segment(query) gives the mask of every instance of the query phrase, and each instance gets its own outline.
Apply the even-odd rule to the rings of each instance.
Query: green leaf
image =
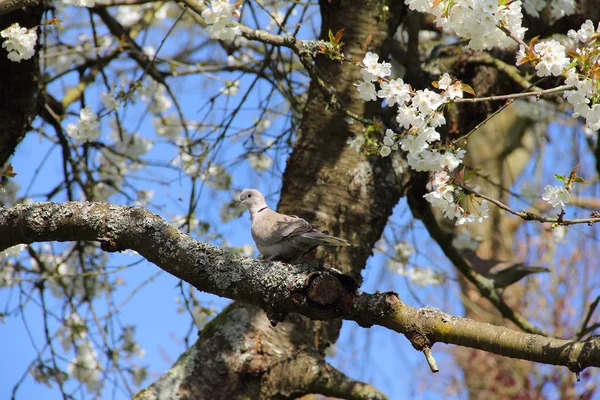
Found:
[[[474,95],[472,96],[476,96],[476,95],[473,88],[469,85],[461,82],[461,90],[468,93]]]
[[[476,169],[469,170],[469,171],[465,173],[464,178],[464,182],[467,182],[473,175],[482,170],[479,168],[474,168]]]
[[[566,180],[567,179],[563,176],[556,174],[554,174],[554,177],[558,180],[562,182],[565,182]]]

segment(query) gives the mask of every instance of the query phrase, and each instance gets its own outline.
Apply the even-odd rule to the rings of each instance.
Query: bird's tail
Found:
[[[314,232],[309,232],[299,235],[302,237],[309,239],[315,240],[319,242],[323,245],[334,246],[340,247],[343,246],[352,246],[347,240],[333,236],[329,235],[325,232],[313,231]]]
[[[523,264],[515,267],[518,270],[525,272],[528,274],[544,272],[550,272],[550,269],[545,267],[539,266],[531,266]]]

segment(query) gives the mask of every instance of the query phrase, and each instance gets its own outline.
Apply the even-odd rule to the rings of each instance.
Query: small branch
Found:
[[[349,377],[325,362],[314,360],[312,364],[320,367],[308,369],[311,373],[307,377],[311,381],[309,385],[309,392],[339,398],[353,400],[387,400],[386,396],[374,387],[368,384],[353,379]],[[298,368],[290,370],[289,376],[296,380],[298,379],[296,372]]]
[[[453,182],[458,186],[462,188],[467,194],[470,193],[478,197],[486,200],[500,208],[516,216],[528,221],[533,220],[542,223],[556,223],[562,225],[591,224],[600,222],[600,218],[569,219],[562,218],[564,211],[563,209],[559,217],[546,217],[527,211],[516,211],[503,203],[497,200],[477,192],[471,188],[457,182]]]
[[[544,90],[537,86],[534,85],[521,75],[521,73],[517,67],[492,56],[488,53],[477,53],[469,56],[469,64],[474,64],[489,65],[494,67],[505,74],[526,91],[532,90],[539,91]]]
[[[508,102],[491,114],[485,119],[479,123],[472,129],[469,132],[462,136],[452,141],[452,144],[456,144],[459,143],[464,140],[468,139],[468,137],[479,129],[484,125],[490,120],[501,112],[509,106],[515,101],[513,100],[509,100]]]
[[[524,42],[523,40],[518,37],[511,31],[506,27],[501,25],[497,25],[499,26],[497,27],[505,33],[519,45],[524,47],[526,51],[529,51],[529,45]]]
[[[317,84],[319,90],[325,99],[332,108],[343,113],[348,117],[365,125],[370,125],[374,122],[347,109],[339,100],[335,93],[321,78],[314,67],[313,62],[313,54],[316,50],[320,41],[298,40],[291,34],[277,35],[261,30],[255,30],[242,24],[237,24],[241,31],[242,36],[249,40],[253,40],[276,46],[286,47],[292,50],[298,57],[304,68],[308,73],[312,82]],[[189,0],[181,0],[182,3],[199,15],[207,8],[202,2],[197,3]]]
[[[475,98],[465,98],[455,99],[448,102],[455,103],[474,103],[490,101],[502,101],[530,97],[539,97],[545,95],[557,93],[562,92],[573,89],[575,87],[568,85],[563,85],[555,88],[543,90],[532,92],[525,92],[494,96]]]
[[[432,239],[436,241],[444,253],[464,277],[474,285],[479,291],[500,313],[505,318],[513,322],[521,329],[527,332],[547,336],[542,330],[534,325],[523,315],[506,304],[504,300],[497,292],[494,287],[493,281],[477,273],[452,244],[452,238],[441,228],[434,215],[428,202],[423,202],[422,197],[426,191],[425,186],[420,179],[416,179],[415,182],[421,182],[419,186],[413,186],[408,192],[407,197],[409,206],[414,217],[420,219],[424,224]]]
[[[439,369],[434,358],[431,350],[429,347],[425,347],[423,350],[426,360],[430,368],[432,373],[436,373],[439,372]]]
[[[99,16],[113,35],[119,40],[126,42],[128,46],[127,50],[131,56],[138,64],[145,71],[156,81],[166,86],[165,78],[166,74],[156,68],[150,58],[145,54],[143,50],[131,36],[128,29],[124,28],[107,10],[106,8],[94,8],[93,12]]]
[[[575,336],[577,339],[581,339],[588,331],[586,329],[589,322],[598,305],[600,302],[600,296],[598,296],[591,304],[586,315],[586,316],[582,322],[580,329],[578,331]]]

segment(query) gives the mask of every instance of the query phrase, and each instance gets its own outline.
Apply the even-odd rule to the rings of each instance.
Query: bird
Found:
[[[279,213],[269,208],[262,193],[255,189],[244,189],[240,195],[240,202],[248,208],[252,222],[251,233],[257,248],[265,259],[271,261],[281,261],[293,264],[299,262],[303,256],[309,253],[321,245],[334,246],[338,247],[351,245],[347,240],[329,235],[327,231],[317,231],[318,226],[310,223],[305,220],[294,215],[287,215]]]
[[[521,262],[516,262],[504,261],[493,259],[483,259],[478,256],[472,250],[468,250],[461,253],[467,261],[469,261],[474,270],[484,276],[492,280],[496,289],[503,289],[517,282],[530,274],[546,272],[550,272],[549,268],[538,266],[531,266]]]

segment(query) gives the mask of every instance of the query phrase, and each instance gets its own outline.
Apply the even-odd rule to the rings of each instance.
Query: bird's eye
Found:
[[[248,198],[252,197],[252,195],[250,194],[248,194]]]

